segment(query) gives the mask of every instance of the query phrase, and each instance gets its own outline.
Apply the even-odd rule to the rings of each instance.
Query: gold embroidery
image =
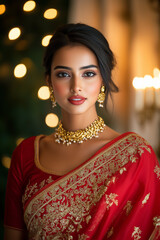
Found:
[[[116,179],[116,177],[112,177],[111,182],[114,183],[115,183]]]
[[[86,223],[88,224],[91,218],[91,216],[89,214],[86,218]]]
[[[160,167],[157,166],[159,165],[156,165],[154,171],[156,174],[158,179],[160,180]]]
[[[114,231],[113,226],[107,233],[107,238],[109,238],[113,235]]]
[[[154,226],[157,226],[155,227],[160,226],[160,216],[157,216],[153,218],[153,222]]]
[[[121,175],[124,171],[127,171],[125,167],[121,168],[119,171]]]
[[[30,181],[26,187],[25,192],[25,193],[22,198],[22,203],[24,204],[25,201],[32,196],[33,193],[37,193],[35,192],[38,191],[37,183],[33,184],[35,185],[30,185]]]
[[[141,236],[140,236],[142,232],[139,227],[134,227],[134,232],[133,230],[132,237],[135,239],[133,240],[137,240],[141,239]]]
[[[48,179],[44,179],[43,181],[39,183],[39,185],[36,183],[32,185],[30,185],[30,180],[27,186],[26,187],[25,192],[22,198],[22,200],[23,206],[27,200],[28,199],[33,195],[39,190],[44,187],[48,182],[48,184],[52,182],[53,182],[52,176],[49,176]]]
[[[127,201],[127,203],[124,207],[123,210],[126,210],[126,215],[128,216],[130,213],[132,209],[133,208],[132,203],[131,201]]]
[[[85,234],[81,234],[83,235],[78,235],[78,240],[85,240],[90,237]]]
[[[141,155],[144,151],[144,149],[150,152],[150,148],[143,139],[135,134],[131,134],[113,144],[94,158],[87,162],[81,167],[55,182],[46,188],[38,194],[30,201],[25,210],[24,217],[29,233],[29,239],[35,238],[38,233],[40,240],[47,232],[49,240],[51,235],[53,239],[60,239],[61,235],[65,239],[70,239],[75,232],[80,235],[79,231],[83,228],[84,224],[88,224],[91,218],[91,210],[96,208],[96,204],[104,195],[104,200],[106,200],[107,208],[108,210],[113,204],[118,205],[117,194],[113,193],[107,194],[106,192],[109,186],[115,183],[116,178],[115,178],[114,174],[122,169],[125,171],[125,165],[130,162],[131,164],[136,162],[139,158],[138,153]],[[46,180],[38,186],[34,186],[35,191],[42,186],[47,185]],[[100,220],[98,219],[94,224],[98,224]],[[30,192],[31,185],[29,189]]]
[[[41,239],[41,236],[38,235],[36,239],[40,239],[55,240],[73,240],[73,236],[67,234],[63,234],[59,232],[60,233],[58,233],[53,236],[46,236],[46,238],[42,237]]]
[[[142,200],[142,205],[146,204],[150,196],[150,193],[148,193],[145,197],[143,201]]]
[[[118,200],[116,200],[116,198],[118,195],[114,193],[112,193],[109,195],[106,194],[105,196],[107,205],[107,209],[109,209],[113,204],[114,203],[117,207],[118,205]]]

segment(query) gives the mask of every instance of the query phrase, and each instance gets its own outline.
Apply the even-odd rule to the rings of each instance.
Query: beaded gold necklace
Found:
[[[60,145],[61,141],[63,144],[67,144],[67,146],[68,146],[73,143],[79,143],[79,144],[84,142],[84,140],[88,140],[94,138],[95,136],[95,138],[99,137],[99,133],[104,131],[105,126],[104,122],[102,118],[98,116],[98,118],[90,125],[84,129],[82,129],[74,131],[68,131],[64,129],[62,124],[60,121],[58,128],[56,129],[55,136],[55,142],[59,143]]]

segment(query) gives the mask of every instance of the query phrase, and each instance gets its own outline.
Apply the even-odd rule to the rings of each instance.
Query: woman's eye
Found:
[[[97,74],[95,72],[89,71],[87,72],[86,72],[82,75],[85,77],[93,77]]]
[[[60,72],[55,75],[59,78],[63,78],[70,77],[70,75],[68,73],[64,72]]]

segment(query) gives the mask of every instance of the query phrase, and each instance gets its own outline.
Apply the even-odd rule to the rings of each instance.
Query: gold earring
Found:
[[[52,109],[53,108],[57,106],[56,103],[56,99],[55,99],[53,90],[52,86],[49,87],[50,91],[50,96],[52,105]]]
[[[103,109],[103,103],[105,99],[105,86],[103,85],[100,90],[100,92],[98,96],[97,102],[99,103],[99,107],[102,107]]]

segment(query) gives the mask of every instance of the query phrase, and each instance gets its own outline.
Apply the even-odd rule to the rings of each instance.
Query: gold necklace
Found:
[[[73,131],[68,131],[64,129],[62,124],[60,120],[60,122],[58,128],[56,129],[55,136],[55,142],[59,143],[60,145],[61,141],[63,144],[67,144],[67,146],[68,146],[73,143],[83,143],[84,140],[88,140],[93,138],[96,137],[96,138],[99,137],[99,133],[104,131],[105,126],[104,122],[102,118],[98,116],[98,118],[90,125],[84,129]]]

